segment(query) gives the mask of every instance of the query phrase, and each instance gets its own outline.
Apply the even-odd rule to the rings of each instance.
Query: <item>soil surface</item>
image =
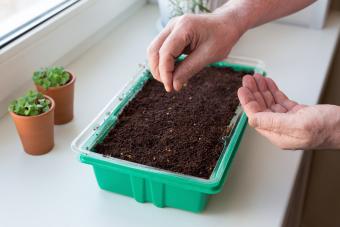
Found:
[[[207,179],[209,178],[223,149],[223,138],[227,133],[227,127],[239,103],[236,92],[242,83],[242,77],[246,73],[236,72],[228,68],[207,67],[191,78],[187,85],[179,92],[166,93],[162,84],[155,80],[149,80],[143,88],[129,104],[123,110],[116,125],[109,133],[102,143],[96,145],[95,151],[106,156],[110,156],[166,170]]]

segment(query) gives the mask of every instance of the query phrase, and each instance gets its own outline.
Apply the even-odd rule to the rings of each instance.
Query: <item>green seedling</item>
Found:
[[[207,7],[208,3],[202,0],[190,0],[192,1],[185,0],[187,1],[179,0],[169,0],[170,7],[172,7],[171,18],[178,16],[184,15],[186,13],[211,13],[211,10]]]
[[[41,86],[46,90],[51,87],[55,87],[62,86],[69,82],[70,78],[70,76],[68,72],[62,67],[53,67],[49,68],[45,68],[35,71],[33,75],[33,79],[34,83]]]
[[[29,91],[26,95],[19,98],[18,99],[11,102],[8,109],[11,112],[13,112],[18,115],[27,116],[34,116],[39,115],[45,112],[49,111],[51,103],[51,102],[40,93],[35,91]]]

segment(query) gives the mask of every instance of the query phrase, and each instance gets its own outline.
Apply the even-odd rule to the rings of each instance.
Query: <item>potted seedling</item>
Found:
[[[53,148],[54,144],[54,112],[55,106],[54,102],[51,98],[40,93],[35,91],[29,91],[26,95],[19,98],[11,102],[8,109],[16,126],[18,133],[25,151],[29,154],[34,155],[39,155],[44,154],[48,152]]]
[[[38,91],[46,95],[51,97],[55,102],[55,124],[64,124],[70,122],[73,118],[74,89],[76,77],[62,67],[51,67],[49,68],[45,68],[35,71],[33,75],[33,80],[35,84]]]

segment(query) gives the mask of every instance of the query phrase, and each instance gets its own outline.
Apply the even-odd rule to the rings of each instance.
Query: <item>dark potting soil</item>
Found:
[[[101,143],[95,146],[95,151],[106,156],[110,156],[166,170],[203,178],[209,178],[223,149],[223,138],[227,133],[227,127],[230,122],[239,103],[236,92],[242,83],[242,77],[245,73],[226,68],[206,67],[191,79],[187,85],[179,92],[167,93],[162,84],[155,80],[149,80],[138,94],[124,109],[120,115],[116,125]]]

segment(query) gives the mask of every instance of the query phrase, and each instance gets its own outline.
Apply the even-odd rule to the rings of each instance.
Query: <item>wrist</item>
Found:
[[[230,32],[234,33],[236,37],[240,38],[248,29],[247,23],[239,18],[239,17],[235,11],[230,9],[218,9],[218,11],[215,11],[211,14],[215,15],[218,22],[223,28],[224,34],[230,34]]]
[[[224,23],[229,25],[230,27],[230,21],[232,21],[232,26],[237,27],[240,31],[240,33],[244,33],[248,30],[252,28],[257,24],[257,20],[258,16],[255,13],[251,5],[245,1],[239,0],[235,1],[229,1],[225,4],[214,11],[213,14],[217,14],[220,15]]]
[[[327,106],[329,111],[328,110],[325,116],[324,115],[325,124],[324,131],[325,137],[324,142],[321,147],[322,148],[336,149],[340,149],[340,108],[339,106],[331,105],[325,105]]]

